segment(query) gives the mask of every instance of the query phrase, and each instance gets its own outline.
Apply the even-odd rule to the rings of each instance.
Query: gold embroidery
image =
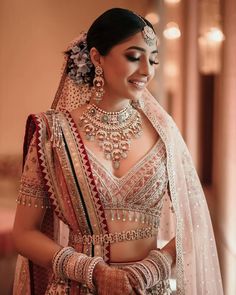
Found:
[[[159,140],[150,152],[133,167],[127,174],[120,178],[112,176],[101,163],[97,160],[95,155],[88,149],[88,153],[92,167],[95,181],[102,201],[106,216],[106,217],[112,221],[114,220],[133,221],[157,227],[159,226],[160,217],[163,204],[163,197],[167,189],[167,181],[168,181],[166,165],[166,155],[163,142]]]
[[[17,201],[16,199],[17,204],[18,204],[31,207],[40,208],[50,208],[50,203],[49,198],[43,198],[35,197],[27,195],[21,194],[21,192],[18,196]]]
[[[24,170],[21,179],[19,193],[17,200],[16,200],[18,204],[22,205],[44,208],[50,208],[50,202],[47,191],[45,187],[41,170],[39,164],[37,155],[36,142],[36,136],[34,133],[29,149],[24,167]]]

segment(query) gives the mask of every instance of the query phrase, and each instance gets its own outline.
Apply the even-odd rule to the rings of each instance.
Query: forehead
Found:
[[[146,43],[143,37],[143,36],[142,32],[139,32],[134,35],[133,35],[122,42],[114,46],[111,50],[111,52],[113,51],[119,52],[117,51],[122,51],[126,50],[131,47],[138,47],[142,48],[148,53],[152,53],[153,51],[157,51],[157,42],[154,42],[151,46]]]

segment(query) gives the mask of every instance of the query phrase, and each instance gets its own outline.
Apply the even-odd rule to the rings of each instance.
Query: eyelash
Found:
[[[138,58],[131,56],[127,56],[129,55],[126,56],[128,60],[132,62],[138,61],[141,59],[139,58]],[[150,60],[150,64],[153,65],[157,65],[160,63],[158,62],[157,62]]]

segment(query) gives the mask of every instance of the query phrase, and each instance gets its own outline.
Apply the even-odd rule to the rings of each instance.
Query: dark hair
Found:
[[[121,8],[113,8],[108,10],[98,17],[93,23],[87,33],[87,38],[88,50],[94,47],[98,50],[101,55],[107,55],[113,46],[115,46],[129,37],[141,31],[144,27],[146,25],[150,26],[154,31],[153,25],[149,21],[133,12],[129,10]]]
[[[86,83],[91,85],[95,74],[95,69],[90,59],[89,54],[90,49],[94,47],[98,50],[100,54],[104,56],[108,54],[112,47],[120,43],[128,38],[133,35],[143,30],[144,26],[148,25],[150,27],[154,30],[153,26],[149,21],[133,12],[129,10],[121,8],[113,8],[108,10],[98,17],[93,23],[89,29],[87,33],[86,41],[80,41],[74,49],[70,49],[64,53],[68,56],[67,69],[67,73],[73,81],[74,80],[77,84]],[[77,60],[76,53],[80,53],[80,59],[83,55],[83,60],[87,66],[87,70],[82,74],[74,59]]]

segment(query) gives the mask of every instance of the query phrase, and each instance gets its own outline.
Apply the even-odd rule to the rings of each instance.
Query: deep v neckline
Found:
[[[150,155],[152,155],[162,142],[161,138],[159,137],[157,141],[138,161],[126,172],[122,176],[118,177],[111,172],[102,162],[98,160],[94,152],[89,149],[89,148],[85,146],[85,148],[87,152],[96,162],[103,171],[105,171],[106,174],[109,174],[110,177],[117,182],[122,182],[124,178],[125,179],[128,179],[130,174],[137,170],[138,167],[141,166],[146,163],[146,162]]]
[[[89,153],[95,160],[102,169],[104,171],[114,180],[116,180],[116,182],[120,182],[125,178],[127,178],[142,162],[146,162],[145,161],[148,157],[155,149],[162,141],[161,137],[159,135],[158,139],[154,145],[137,161],[125,174],[120,177],[118,177],[111,172],[102,162],[98,160],[94,152],[91,151],[85,144],[80,135],[80,131],[74,119],[69,111],[66,111],[66,112],[70,119],[72,124],[73,124],[73,128],[72,129],[74,136],[76,136],[75,132],[79,135],[83,143],[85,149],[87,153]],[[151,123],[153,126],[152,122]]]

